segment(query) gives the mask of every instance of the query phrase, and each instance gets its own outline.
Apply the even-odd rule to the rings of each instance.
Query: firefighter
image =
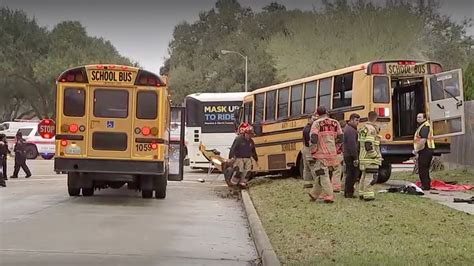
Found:
[[[14,174],[9,178],[18,178],[18,174],[21,167],[26,174],[25,178],[27,178],[31,177],[31,173],[27,165],[26,164],[26,145],[21,132],[16,133],[16,143],[14,148],[15,156]]]
[[[422,184],[422,190],[431,190],[431,181],[430,177],[429,170],[433,156],[433,152],[435,148],[435,144],[433,138],[433,131],[430,123],[425,113],[419,113],[417,116],[417,121],[419,126],[415,133],[414,138],[414,149],[413,154],[417,156],[418,167],[419,177]]]
[[[231,147],[229,154],[229,158],[234,160],[234,166],[238,172],[231,178],[231,183],[234,185],[238,185],[242,188],[246,188],[247,186],[248,175],[252,168],[252,157],[258,164],[258,157],[257,155],[254,141],[252,139],[254,132],[252,126],[245,123],[239,127],[239,135],[235,139]]]
[[[368,122],[360,129],[358,135],[359,147],[359,167],[362,172],[362,174],[359,186],[359,198],[368,201],[375,200],[374,186],[377,180],[377,176],[379,167],[382,163],[382,158],[380,150],[380,145],[379,128],[375,123],[378,117],[378,113],[371,111],[368,115]],[[373,177],[371,178],[367,175],[369,174]]]
[[[312,188],[313,186],[312,182],[313,178],[312,176],[310,162],[314,160],[311,154],[311,145],[310,136],[311,128],[313,123],[317,118],[317,117],[313,115],[304,128],[302,134],[303,132],[303,146],[301,150],[301,152],[303,159],[303,171],[302,176],[306,183],[303,188]]]
[[[334,203],[334,195],[332,186],[329,175],[329,171],[332,171],[341,164],[341,159],[337,152],[337,145],[343,143],[343,136],[341,127],[338,121],[333,119],[329,118],[326,108],[323,106],[319,106],[317,110],[318,119],[312,125],[310,138],[313,145],[311,151],[313,157],[315,161],[310,162],[312,169],[313,179],[316,181],[309,195],[312,201],[316,201],[321,195],[325,203]]]

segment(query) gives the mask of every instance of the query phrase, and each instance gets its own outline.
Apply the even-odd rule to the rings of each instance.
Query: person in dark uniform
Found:
[[[26,164],[26,145],[21,132],[16,133],[16,143],[14,148],[15,156],[14,174],[9,178],[18,178],[18,174],[21,166],[26,175],[25,178],[29,178],[31,176],[31,172]]]
[[[343,152],[344,156],[344,160],[346,175],[344,191],[344,197],[349,198],[354,198],[354,188],[356,181],[359,176],[358,161],[359,154],[358,147],[358,132],[357,128],[360,121],[360,116],[354,112],[350,117],[349,121],[343,129],[344,133]]]
[[[423,190],[431,190],[431,180],[429,171],[431,163],[433,156],[433,152],[435,148],[435,143],[433,137],[433,130],[429,121],[425,113],[419,113],[417,116],[417,121],[419,126],[414,135],[414,147],[413,154],[417,156],[418,168],[420,181],[421,181]]]
[[[9,153],[10,155],[10,150],[8,149],[8,145],[6,140],[6,136],[4,134],[0,134],[0,164],[0,172],[2,172],[0,178],[0,186],[5,187],[6,187],[6,183],[5,180],[7,180],[7,157]]]
[[[0,134],[0,159],[3,170],[2,175],[3,179],[7,180],[7,156],[11,154],[11,151],[9,150],[7,141],[6,136],[5,134]]]

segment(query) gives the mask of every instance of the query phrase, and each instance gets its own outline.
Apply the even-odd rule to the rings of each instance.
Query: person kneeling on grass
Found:
[[[232,176],[231,181],[233,186],[240,185],[240,187],[245,188],[247,187],[247,178],[252,168],[252,157],[258,164],[258,158],[255,147],[255,143],[252,139],[254,132],[252,126],[245,123],[239,127],[239,135],[235,139],[231,147],[229,154],[229,159],[234,159],[234,167],[237,172]]]

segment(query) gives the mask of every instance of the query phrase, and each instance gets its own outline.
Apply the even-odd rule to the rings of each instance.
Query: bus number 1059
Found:
[[[154,150],[152,148],[152,144],[148,143],[149,144],[138,143],[140,144],[136,144],[136,151],[150,151]]]

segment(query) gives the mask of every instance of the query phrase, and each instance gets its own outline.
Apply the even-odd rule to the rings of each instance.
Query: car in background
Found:
[[[8,121],[0,123],[0,134],[2,134],[6,135],[9,148],[9,149],[13,149],[13,148],[15,141],[15,136],[18,131],[19,128],[26,127],[37,127],[37,126],[39,122],[38,121],[24,120],[18,120],[14,121]]]
[[[44,159],[48,159],[48,160],[53,158],[55,154],[55,138],[49,139],[45,139],[41,137],[37,129],[37,126],[29,126],[25,127],[18,128],[18,132],[21,132],[23,137],[27,143],[26,150],[27,159],[36,159],[39,155]]]

